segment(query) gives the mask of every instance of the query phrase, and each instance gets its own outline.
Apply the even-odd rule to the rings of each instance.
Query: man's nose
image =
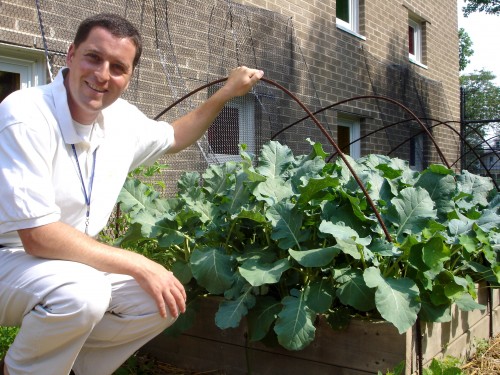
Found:
[[[110,78],[110,74],[109,63],[107,62],[103,62],[103,63],[99,65],[99,67],[96,71],[96,75],[100,81],[108,81]]]

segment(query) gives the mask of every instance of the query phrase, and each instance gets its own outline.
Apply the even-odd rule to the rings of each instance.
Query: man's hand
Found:
[[[42,226],[25,229],[18,231],[26,252],[34,256],[50,259],[57,259],[68,260],[83,263],[102,271],[129,275],[135,278],[139,285],[155,300],[161,317],[167,317],[167,307],[173,317],[177,317],[180,312],[185,312],[186,306],[186,295],[183,285],[176,279],[172,273],[159,264],[137,253],[130,251],[109,246],[93,239],[66,224],[60,222],[56,222]]]
[[[159,264],[152,261],[144,257],[142,262],[139,266],[140,273],[134,276],[142,288],[153,297],[158,307],[160,315],[165,318],[167,317],[167,307],[171,315],[177,319],[179,313],[184,313],[186,309],[186,293],[183,285],[172,273]]]
[[[252,88],[263,76],[264,71],[241,66],[232,70],[223,87],[221,88],[209,98],[205,102],[195,109],[172,123],[174,129],[175,139],[167,153],[175,153],[180,151],[196,142],[206,131],[223,108],[226,103],[235,97],[244,95],[249,92]]]
[[[245,66],[241,66],[232,70],[224,87],[220,90],[225,90],[228,94],[230,96],[228,100],[233,97],[240,96],[247,94],[256,83],[263,77],[264,73],[262,70],[252,69]]]

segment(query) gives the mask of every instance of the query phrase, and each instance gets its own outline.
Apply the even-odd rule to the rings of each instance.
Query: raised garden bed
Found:
[[[215,325],[214,316],[217,310],[219,301],[214,298],[201,298],[196,322],[192,328],[177,337],[161,335],[145,346],[142,351],[160,360],[184,368],[195,371],[221,370],[228,375],[241,375],[245,374],[260,375],[271,374],[304,375],[305,368],[309,374],[367,375],[393,368],[405,360],[405,374],[418,373],[419,367],[418,354],[418,344],[415,327],[400,335],[396,328],[389,322],[358,319],[353,319],[345,330],[333,331],[323,319],[318,319],[315,340],[305,349],[298,351],[289,351],[281,347],[268,347],[261,343],[248,343],[245,323],[238,328],[222,330]],[[488,309],[466,312],[454,308],[452,321],[447,323],[421,323],[422,343],[422,364],[425,368],[432,359],[448,355],[465,358],[475,351],[475,343],[480,339],[485,339],[500,332],[500,293],[496,289],[492,294],[492,312]],[[480,287],[478,295],[478,302],[488,306],[488,288]]]

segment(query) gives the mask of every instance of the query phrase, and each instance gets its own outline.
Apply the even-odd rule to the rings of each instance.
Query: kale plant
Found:
[[[375,205],[390,236],[386,235],[364,193],[342,160],[331,163],[325,161],[326,155],[319,144],[312,143],[309,155],[294,156],[288,146],[272,141],[264,146],[256,159],[242,150],[241,161],[209,166],[203,174],[187,171],[178,182],[178,194],[172,198],[163,198],[150,187],[133,178],[127,181],[120,196],[121,208],[130,215],[131,226],[121,241],[122,246],[142,251],[170,268],[194,295],[212,295],[222,297],[214,322],[221,328],[237,327],[246,318],[250,340],[257,341],[273,336],[288,350],[301,350],[314,340],[315,319],[322,314],[334,328],[344,327],[352,315],[380,318],[391,323],[402,333],[411,328],[419,316],[423,321],[444,322],[451,320],[451,307],[454,303],[462,310],[485,309],[476,300],[476,283],[483,281],[494,287],[500,280],[499,253],[499,195],[489,179],[465,172],[458,174],[441,165],[432,165],[421,173],[410,169],[406,161],[385,156],[370,155],[357,160],[348,159]],[[177,322],[181,325],[195,316],[190,312]]]

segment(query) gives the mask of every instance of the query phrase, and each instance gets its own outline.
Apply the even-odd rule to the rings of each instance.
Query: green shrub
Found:
[[[0,325],[0,358],[4,357],[8,349],[14,340],[16,336],[18,331],[18,327],[1,327]]]

